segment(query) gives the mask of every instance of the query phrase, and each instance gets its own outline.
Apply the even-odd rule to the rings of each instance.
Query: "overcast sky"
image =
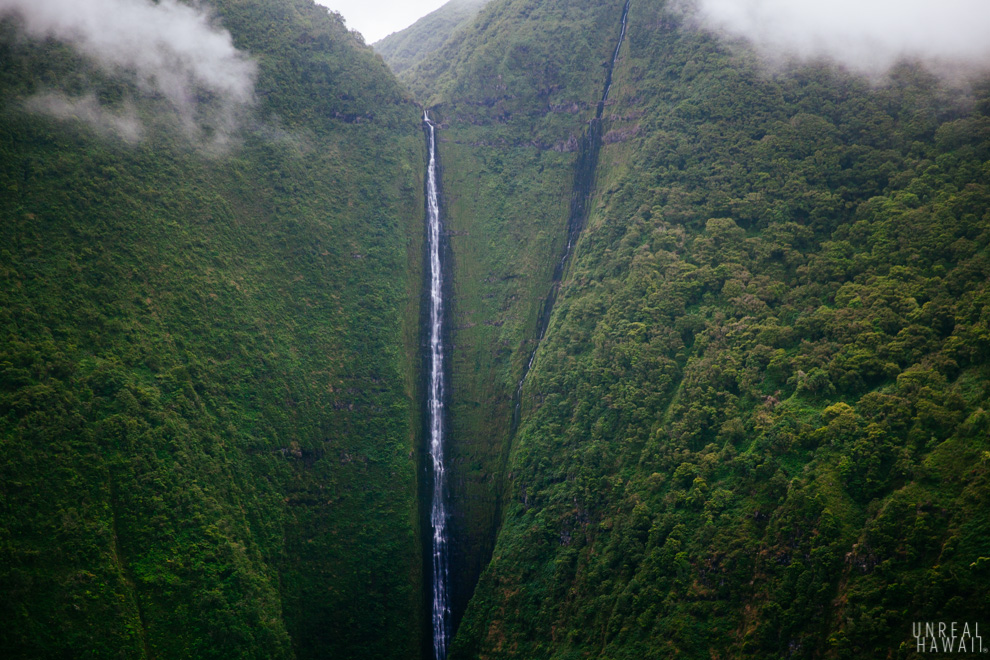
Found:
[[[344,16],[348,27],[360,31],[369,45],[394,32],[404,29],[422,17],[443,5],[448,0],[315,0],[319,3],[339,12]]]

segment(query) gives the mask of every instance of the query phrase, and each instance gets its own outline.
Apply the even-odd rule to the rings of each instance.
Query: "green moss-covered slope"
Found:
[[[337,19],[308,0],[219,0],[211,3],[220,22],[258,63],[257,98],[226,151],[204,150],[179,129],[163,101],[93,68],[63,44],[21,39],[14,20],[0,23],[0,481],[0,654],[9,658],[93,657],[162,658],[417,658],[421,625],[421,567],[417,501],[415,365],[421,264],[423,143],[417,109],[371,49],[357,43]],[[145,138],[133,145],[72,119],[61,121],[24,111],[21,100],[46,90],[75,94],[91,89],[105,103],[128,97],[145,127]]]
[[[455,615],[462,609],[491,550],[500,515],[499,504],[505,475],[514,393],[534,347],[541,305],[550,290],[554,269],[564,248],[578,145],[604,88],[605,70],[619,33],[623,2],[594,2],[514,0],[490,2],[474,21],[457,32],[437,52],[401,76],[440,122],[440,155],[443,166],[444,200],[450,238],[452,292],[450,437],[448,453],[451,473],[452,586]]]
[[[821,64],[768,72],[753,57],[694,30],[659,0],[633,0],[611,102],[604,110],[604,139],[592,211],[524,390],[522,421],[506,469],[508,488],[498,542],[459,629],[452,658],[820,658],[913,657],[912,621],[972,621],[987,610],[990,388],[990,291],[990,122],[986,83],[968,94],[951,91],[925,71],[905,64],[876,86]],[[505,82],[505,104],[518,102],[541,75],[532,70],[524,83]],[[519,255],[518,240],[503,241],[493,232],[473,239],[492,242]],[[445,186],[461,190],[449,158]],[[486,16],[509,10],[508,2],[489,5]],[[493,162],[501,146],[476,149]]]
[[[910,63],[871,83],[821,63],[768,70],[747,50],[696,30],[679,1],[633,0],[610,99],[595,122],[625,0],[493,0],[471,18],[446,11],[392,39],[405,90],[378,56],[311,0],[212,0],[216,19],[258,64],[257,103],[199,128],[188,125],[223,109],[208,92],[189,100],[206,114],[184,116],[126,74],[97,69],[63,43],[22,39],[15,20],[0,22],[0,625],[0,653],[12,658],[417,658],[429,647],[422,551],[418,404],[424,146],[415,94],[439,123],[451,289],[449,442],[455,658],[910,658],[914,621],[975,621],[988,610],[990,423],[990,85],[983,79],[960,91]],[[555,288],[576,190],[592,183],[591,214]],[[88,99],[63,120],[29,111],[47,91]],[[598,166],[581,151],[589,124],[602,130]],[[92,125],[92,103],[109,110],[115,122]],[[554,302],[545,338],[537,344],[546,301]],[[514,393],[536,351],[516,412]],[[144,128],[138,140],[119,118]]]

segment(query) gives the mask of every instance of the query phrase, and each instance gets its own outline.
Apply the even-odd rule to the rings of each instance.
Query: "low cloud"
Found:
[[[148,0],[0,0],[0,17],[16,16],[24,33],[36,39],[52,38],[66,43],[111,76],[124,73],[134,77],[143,92],[164,97],[176,110],[184,126],[192,132],[198,123],[205,123],[213,134],[231,127],[240,108],[252,104],[254,97],[255,63],[234,47],[230,34],[217,26],[206,11],[172,0],[162,0],[156,4]],[[81,114],[107,126],[104,120],[119,114],[99,108],[94,98],[88,96],[71,100],[62,96],[61,100],[82,110]],[[37,100],[35,105],[61,111],[56,95]]]
[[[79,120],[88,124],[102,134],[116,136],[130,143],[136,143],[142,137],[143,127],[131,103],[119,109],[112,110],[102,106],[93,94],[74,98],[58,93],[48,92],[33,96],[26,100],[25,107],[31,111],[51,116],[61,120]]]
[[[923,60],[937,68],[987,66],[990,62],[990,2],[985,0],[753,0],[697,0],[699,15],[704,24],[718,31],[751,40],[759,50],[772,56],[797,56],[803,58],[830,58],[858,71],[870,74],[880,74],[900,59]]]

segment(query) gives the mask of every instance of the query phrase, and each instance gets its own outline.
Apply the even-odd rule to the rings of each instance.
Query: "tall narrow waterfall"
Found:
[[[429,346],[430,356],[428,404],[430,453],[432,460],[432,497],[431,510],[432,544],[432,620],[434,660],[445,660],[449,638],[450,607],[448,597],[448,573],[446,489],[446,473],[444,459],[444,439],[445,371],[442,335],[444,310],[441,253],[441,228],[436,150],[436,128],[429,118],[428,113],[424,112],[424,122],[428,132],[429,163],[427,177],[427,204],[428,244],[430,271],[430,337]]]

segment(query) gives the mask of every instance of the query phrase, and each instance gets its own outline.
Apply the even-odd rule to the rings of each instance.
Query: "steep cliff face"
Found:
[[[896,67],[880,85],[820,64],[770,71],[742,46],[726,46],[659,0],[633,1],[610,101],[604,109],[601,153],[590,214],[523,392],[521,423],[504,470],[506,490],[497,545],[460,626],[451,657],[745,657],[909,657],[915,650],[912,620],[967,620],[986,608],[987,518],[979,513],[988,504],[988,295],[990,220],[988,85],[960,93],[913,64]],[[544,70],[534,66],[517,78],[490,76],[493,88],[464,130],[451,109],[450,132],[492,130],[510,140],[523,109],[530,127],[556,126],[559,101],[524,107]],[[560,243],[541,245],[483,227],[488,218],[521,218],[532,226],[535,215],[491,212],[492,203],[451,212],[478,245],[498,245],[467,259],[478,264],[500,248],[550,268]],[[532,180],[560,211],[568,199],[568,158],[555,178],[503,177],[505,145],[472,146],[485,166],[471,181],[505,181],[497,196],[504,210]],[[501,37],[515,43],[497,52],[537,52],[546,29],[534,27],[526,44],[518,26]],[[449,166],[444,183],[455,198],[466,184]],[[588,80],[584,98],[594,98],[590,75],[562,73],[559,80]],[[489,5],[478,24],[509,10],[508,2]],[[510,310],[538,298],[516,289]],[[532,150],[550,160],[553,140]],[[468,85],[455,75],[441,94]],[[603,8],[617,29],[618,4]],[[587,119],[592,109],[569,96]],[[495,111],[504,123],[478,121]]]
[[[468,19],[441,12],[447,27],[407,54],[402,88],[378,56],[311,0],[215,0],[200,28],[232,34],[202,58],[227,53],[225,76],[186,56],[148,76],[148,61],[103,64],[61,37],[25,36],[24,16],[0,15],[0,598],[0,648],[9,657],[416,658],[430,649],[422,535],[422,334],[425,150],[417,96],[439,125],[450,324],[449,501],[456,658],[815,658],[912,657],[914,620],[970,621],[988,608],[990,469],[990,84],[980,77],[961,92],[912,63],[872,83],[819,62],[768,69],[743,43],[728,44],[699,29],[679,1],[493,0]],[[405,44],[424,24],[392,40]]]
[[[536,342],[541,306],[551,288],[555,265],[564,250],[578,145],[602,92],[606,65],[619,34],[623,2],[542,2],[530,1],[492,2],[432,56],[402,73],[402,78],[429,106],[440,123],[440,149],[444,167],[443,183],[452,259],[453,303],[451,313],[451,389],[449,453],[451,476],[452,595],[456,618],[467,603],[478,575],[488,559],[500,517],[500,499],[506,473],[514,394]]]
[[[213,18],[257,67],[254,100],[211,123],[218,97],[201,89],[188,99],[194,112],[172,104],[166,90],[128,70],[111,71],[57,39],[24,39],[22,18],[6,15],[0,25],[0,216],[0,300],[0,531],[0,647],[6,657],[417,657],[422,616],[415,441],[419,426],[416,381],[422,234],[423,145],[418,110],[370,48],[358,44],[336,18],[307,0],[216,0]]]

